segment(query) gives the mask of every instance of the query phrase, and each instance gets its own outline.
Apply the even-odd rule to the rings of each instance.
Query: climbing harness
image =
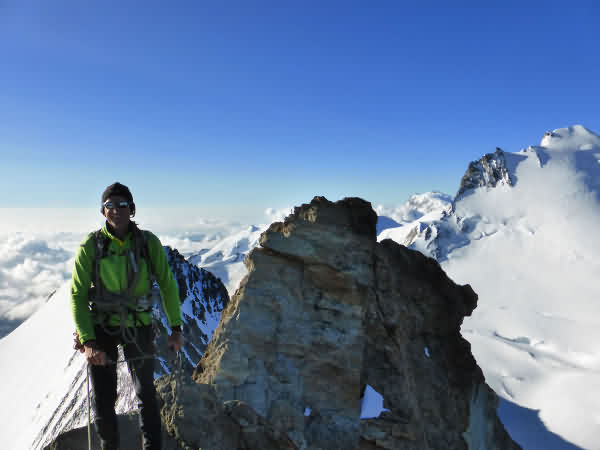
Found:
[[[153,314],[154,305],[161,305],[161,294],[154,273],[152,260],[149,253],[145,233],[134,225],[132,236],[132,245],[127,251],[128,262],[127,267],[127,274],[128,282],[127,286],[117,293],[111,292],[106,289],[100,275],[100,261],[107,256],[110,239],[99,230],[93,233],[96,244],[96,253],[93,271],[93,286],[89,291],[90,308],[98,323],[109,336],[121,335],[125,343],[133,343],[142,352],[137,342],[137,331],[138,313],[143,312]],[[138,283],[140,274],[140,261],[142,257],[147,264],[150,286],[148,295],[136,297],[132,295]],[[107,326],[109,318],[114,314],[119,314],[119,327],[112,328]],[[129,328],[125,325],[131,313],[134,326]]]

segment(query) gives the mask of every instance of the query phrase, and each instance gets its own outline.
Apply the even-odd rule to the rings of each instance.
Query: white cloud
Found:
[[[55,234],[34,234],[15,232],[0,236],[0,319],[21,320],[25,319],[39,307],[53,291],[70,279],[74,255],[83,235],[63,233]]]
[[[294,207],[286,207],[282,208],[268,208],[263,212],[267,218],[271,223],[276,222],[281,222],[289,215],[293,212]]]

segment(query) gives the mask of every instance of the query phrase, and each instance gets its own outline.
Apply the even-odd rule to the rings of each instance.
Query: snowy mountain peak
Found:
[[[462,179],[460,186],[455,198],[456,201],[466,193],[479,187],[496,187],[497,184],[512,186],[513,182],[509,171],[505,152],[497,147],[495,152],[486,154],[479,160],[470,163],[465,174]]]
[[[420,194],[418,193],[411,195],[407,201],[401,205],[396,207],[388,207],[383,205],[379,205],[374,208],[380,219],[383,217],[393,220],[399,224],[411,223],[429,214],[434,211],[438,211],[448,209],[452,202],[452,197],[444,193],[436,191],[432,191]]]
[[[600,137],[591,131],[581,125],[576,125],[566,128],[562,128],[546,132],[539,145],[548,149],[559,151],[566,151],[589,150],[600,149]]]

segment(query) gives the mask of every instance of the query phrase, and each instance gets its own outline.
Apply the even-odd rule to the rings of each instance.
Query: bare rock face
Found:
[[[240,400],[246,402],[277,428],[287,433],[299,447],[353,448],[360,438],[360,382],[362,357],[365,338],[362,324],[365,299],[374,300],[374,260],[376,215],[367,202],[355,198],[336,205],[323,198],[315,198],[311,204],[299,208],[283,223],[274,223],[261,238],[261,248],[253,249],[246,261],[249,272],[226,309],[196,373],[196,381],[215,385],[218,395],[224,400]],[[305,416],[306,408],[311,408],[312,414]]]
[[[514,184],[509,172],[504,151],[497,147],[495,152],[486,154],[479,160],[470,163],[465,174],[462,179],[459,189],[455,197],[455,201],[474,189],[482,186],[493,187],[499,184],[505,184],[512,187]]]
[[[253,449],[272,450],[293,450],[298,449],[285,434],[275,429],[262,417],[246,404],[237,400],[223,403],[217,398],[214,386],[194,383],[182,383],[182,380],[172,375],[159,378],[156,382],[161,410],[161,418],[164,429],[169,433],[169,439],[174,440],[178,449],[188,449],[207,448],[213,450],[226,450],[230,449],[249,450]]]
[[[458,286],[447,277],[436,261],[388,240],[378,244],[376,240],[376,215],[368,202],[353,197],[334,203],[316,196],[311,203],[299,207],[282,223],[274,223],[261,237],[261,247],[253,250],[245,261],[249,272],[223,313],[218,327],[194,373],[195,382],[212,387],[219,402],[239,401],[253,409],[280,433],[289,436],[297,448],[392,449],[508,449],[519,448],[508,436],[495,414],[497,396],[485,385],[483,376],[459,330],[464,316],[472,313],[478,298],[469,286]],[[367,384],[383,395],[386,412],[376,419],[360,420],[361,396]]]
[[[470,315],[476,306],[477,296],[469,285],[459,286],[449,279],[436,261],[389,240],[379,243],[376,250],[376,301],[366,305],[364,325],[368,331],[363,362],[362,382],[371,386],[384,397],[387,410],[379,418],[361,421],[361,449],[506,449],[519,448],[510,438],[496,416],[497,396],[485,383],[484,378],[471,353],[469,343],[460,336],[459,328],[465,315]]]

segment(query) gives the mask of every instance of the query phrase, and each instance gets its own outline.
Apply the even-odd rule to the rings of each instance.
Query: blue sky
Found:
[[[0,207],[94,207],[104,187],[117,179],[131,187],[138,206],[218,207],[224,209],[282,207],[309,201],[316,194],[333,199],[358,195],[376,204],[401,204],[411,193],[438,190],[454,195],[468,163],[499,146],[511,152],[539,142],[545,130],[579,124],[600,132],[598,34],[600,7],[591,2],[505,2],[487,7],[485,2],[230,1],[226,2],[28,1],[8,0],[0,5]]]

